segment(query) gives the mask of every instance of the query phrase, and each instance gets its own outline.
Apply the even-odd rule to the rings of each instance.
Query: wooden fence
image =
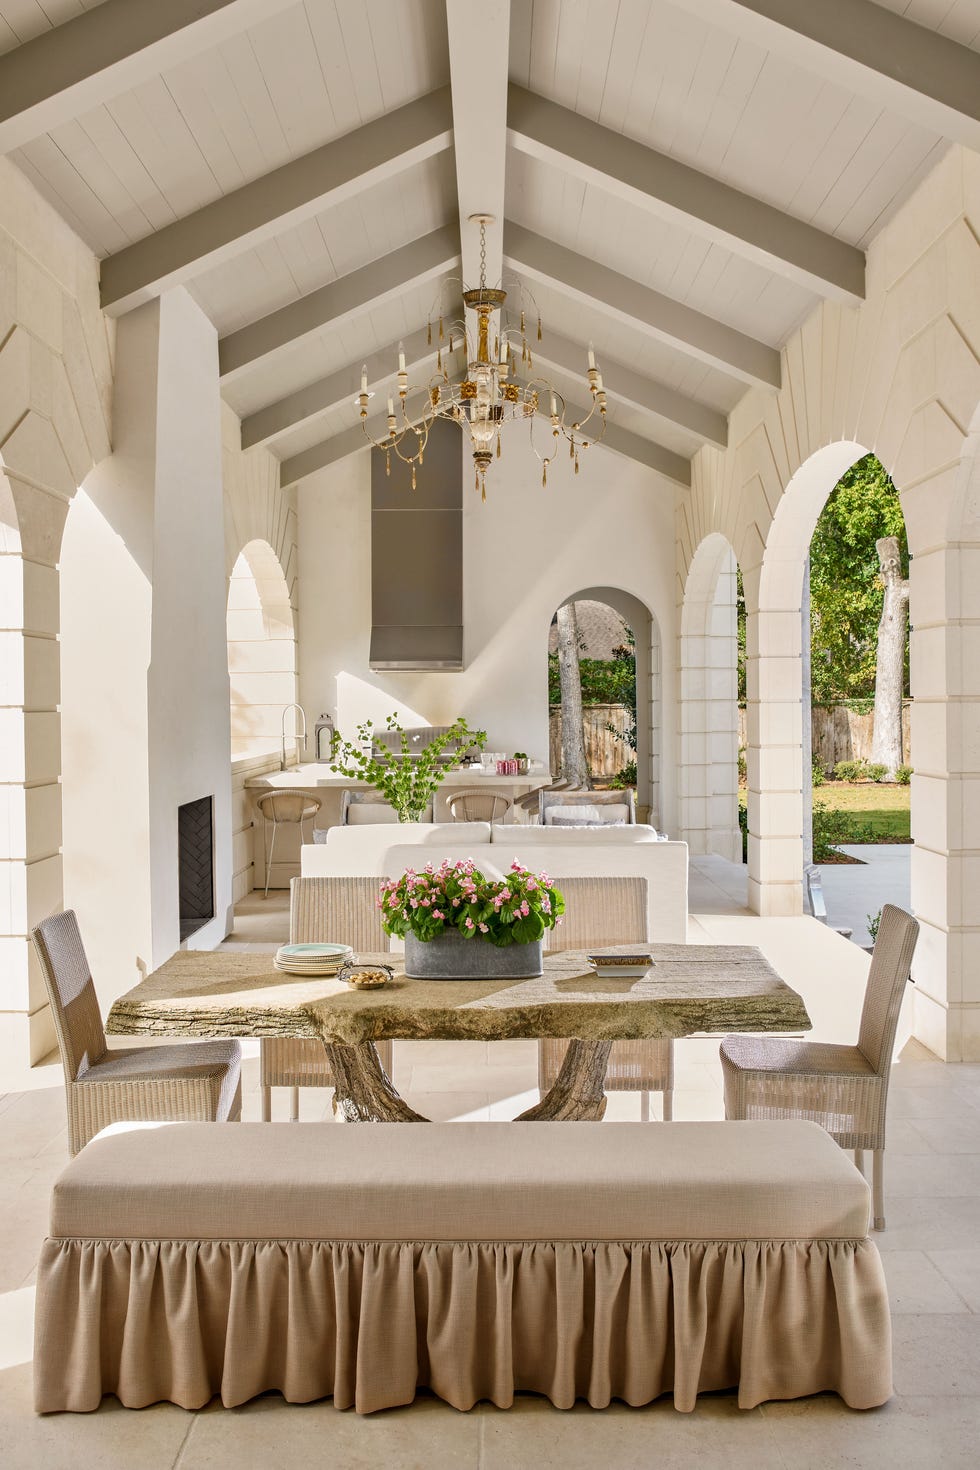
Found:
[[[593,777],[597,779],[610,779],[634,758],[634,753],[622,738],[632,719],[630,712],[624,705],[595,705],[583,709],[583,727],[586,760]],[[556,774],[561,768],[561,728],[562,712],[560,706],[552,706],[550,710],[550,770]],[[606,728],[610,725],[622,734],[616,735]]]
[[[811,725],[813,754],[820,758],[825,771],[829,773],[840,760],[871,759],[873,731],[873,713],[860,714],[844,706],[813,706]],[[910,764],[910,724],[911,700],[903,703],[903,762]],[[739,710],[739,748],[745,748],[747,744],[746,713],[745,708]]]

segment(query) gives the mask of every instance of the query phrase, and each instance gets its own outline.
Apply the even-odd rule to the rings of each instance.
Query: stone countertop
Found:
[[[454,981],[414,980],[397,971],[389,987],[359,992],[336,980],[293,977],[274,971],[269,954],[229,951],[182,951],[113,1003],[105,1029],[111,1034],[172,1036],[292,1036],[350,1045],[383,1039],[502,1039],[554,1037],[605,1040],[685,1036],[697,1032],[777,1032],[809,1030],[811,1023],[801,997],[781,980],[757,948],[746,946],[653,944],[642,948],[656,957],[654,965],[643,978],[598,979],[580,951],[547,955],[543,977],[520,980]],[[363,962],[400,960],[399,955],[361,955]]]
[[[285,771],[271,771],[248,778],[244,784],[247,789],[263,790],[278,789],[308,789],[319,787],[356,790],[368,789],[368,783],[349,777],[333,773],[328,762],[291,766]],[[551,784],[552,774],[544,769],[511,776],[484,773],[481,768],[452,770],[442,778],[439,787],[499,787],[511,789],[521,787],[532,789]]]

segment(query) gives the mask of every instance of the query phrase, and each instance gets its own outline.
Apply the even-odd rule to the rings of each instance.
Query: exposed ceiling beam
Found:
[[[266,442],[345,403],[353,406],[360,387],[362,366],[367,369],[369,388],[374,392],[378,384],[396,375],[399,342],[391,344],[320,379],[245,417],[242,421],[242,448],[247,449]],[[423,327],[402,339],[410,381],[415,371],[435,361],[440,344],[446,360],[446,343],[429,342],[427,328]]]
[[[864,298],[865,260],[861,250],[728,185],[513,84],[509,88],[508,131],[514,146],[530,156],[557,163],[566,172],[622,199],[679,222],[699,234],[819,294],[855,303]]]
[[[101,306],[115,316],[297,223],[393,177],[452,145],[452,109],[449,88],[443,87],[268,173],[103,260],[101,268]]]
[[[232,380],[261,359],[292,346],[297,341],[325,327],[334,325],[375,307],[417,285],[436,278],[459,264],[459,233],[455,221],[379,259],[222,338],[219,343],[219,363],[222,380]]]
[[[609,422],[602,446],[641,463],[678,484],[689,488],[691,481],[690,461],[641,436]],[[318,444],[281,462],[280,484],[284,488],[367,446],[360,424],[337,433]],[[367,429],[379,441],[386,432],[387,419],[380,413],[367,421]],[[571,420],[581,421],[586,415],[586,411],[566,401],[566,416]],[[542,405],[538,411],[545,419],[549,417]]]
[[[478,284],[480,277],[479,228],[469,220],[477,212],[494,216],[486,231],[486,277],[492,287],[501,282],[502,270],[510,10],[510,0],[446,0],[446,6],[462,257],[462,276],[468,287]]]
[[[600,264],[508,221],[505,227],[504,254],[512,265],[533,277],[558,286],[562,290],[634,328],[641,328],[673,347],[746,382],[780,387],[780,353],[775,349],[728,326]]]
[[[155,75],[286,8],[294,0],[164,0],[107,0],[0,56],[0,152],[11,151]]]
[[[727,417],[722,413],[665,385],[644,376],[623,364],[609,360],[604,353],[598,353],[598,363],[609,398],[655,415],[705,440],[722,447],[727,447]],[[543,362],[583,378],[584,387],[586,356],[582,345],[546,327],[542,342],[533,344],[535,364]]]
[[[280,467],[280,484],[284,488],[349,455],[369,446],[360,422],[348,429],[343,430],[306,450],[283,460]],[[369,434],[380,441],[386,432],[387,420],[383,413],[367,419],[366,426]]]
[[[686,0],[687,8],[855,92],[904,115],[928,129],[980,150],[980,54],[869,0],[737,0]]]

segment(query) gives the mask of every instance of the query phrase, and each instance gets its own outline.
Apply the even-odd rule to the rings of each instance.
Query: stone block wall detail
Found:
[[[0,850],[0,944],[5,960],[0,977],[0,1067],[22,1067],[48,1053],[56,1041],[43,983],[28,937],[31,926],[61,904],[60,702],[58,565],[62,533],[71,498],[95,464],[110,454],[114,330],[99,306],[97,260],[11,163],[0,158],[0,583],[3,603],[0,714],[0,797],[8,817]]]
[[[868,252],[867,299],[859,309],[826,302],[810,316],[783,349],[781,391],[750,390],[730,416],[728,450],[706,447],[694,458],[692,492],[680,501],[676,520],[679,611],[699,546],[714,533],[728,538],[743,572],[747,615],[749,877],[752,908],[765,915],[801,912],[802,784],[800,705],[800,607],[803,557],[822,505],[844,469],[869,450],[878,456],[899,486],[911,553],[913,827],[913,904],[923,927],[915,967],[916,1033],[936,1052],[950,1059],[980,1056],[980,885],[971,880],[980,861],[980,627],[975,589],[980,583],[980,415],[980,157],[954,146],[879,235]]]

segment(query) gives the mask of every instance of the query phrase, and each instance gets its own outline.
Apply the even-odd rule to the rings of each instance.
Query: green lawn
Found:
[[[855,827],[871,829],[846,841],[910,842],[910,787],[895,784],[849,783],[838,781],[828,781],[813,788],[813,802],[829,809],[846,811],[853,820]],[[743,786],[739,794],[740,807],[744,809],[746,804],[746,792]]]
[[[877,842],[910,842],[910,787],[899,785],[829,781],[813,789],[813,800],[829,809],[846,811],[853,819],[856,825],[870,829],[867,836],[853,839]]]

